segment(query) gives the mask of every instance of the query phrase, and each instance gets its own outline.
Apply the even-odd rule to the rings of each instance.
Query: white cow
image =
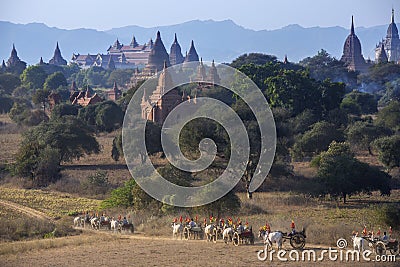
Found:
[[[207,239],[207,241],[211,241],[213,233],[213,231],[215,227],[213,224],[209,224],[208,226],[207,224],[204,230],[205,235]]]
[[[272,244],[275,243],[277,244],[278,248],[278,250],[282,249],[283,237],[282,233],[278,231],[274,232],[269,232],[264,230],[260,230],[259,233],[259,237],[262,237],[266,246],[266,250],[268,250],[268,246],[270,246],[272,249]]]
[[[230,242],[228,241],[232,241],[233,234],[234,232],[232,227],[228,227],[223,230],[223,239],[225,243]]]
[[[74,223],[74,227],[82,226],[81,225],[81,219],[83,219],[79,216],[77,216],[76,218],[75,216],[73,223]]]
[[[119,222],[120,221],[118,221],[113,218],[112,218],[110,222],[110,224],[111,230],[115,232],[117,229],[118,231]]]
[[[90,222],[92,229],[98,229],[98,224],[99,218],[95,217],[91,219],[90,218]]]
[[[175,237],[178,238],[178,234],[180,233],[181,240],[182,238],[183,230],[183,226],[182,223],[176,224],[178,223],[173,222],[175,223],[172,223],[173,233],[173,240]]]
[[[362,237],[360,237],[356,234],[355,233],[352,237],[353,243],[353,248],[354,250],[358,250],[359,252],[363,252],[365,247],[366,247],[366,243],[367,241]]]

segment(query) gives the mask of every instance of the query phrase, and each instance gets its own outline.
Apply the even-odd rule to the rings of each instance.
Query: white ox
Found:
[[[276,243],[278,248],[278,250],[280,250],[282,249],[283,237],[282,233],[278,231],[276,232],[270,232],[262,230],[260,230],[259,233],[259,237],[263,238],[264,242],[264,243],[266,246],[266,248],[264,249],[268,250],[268,246],[270,246],[272,248],[273,243]]]
[[[98,229],[98,225],[97,223],[99,219],[100,218],[95,217],[91,219],[90,220],[90,224],[93,230],[94,229]]]
[[[73,223],[74,223],[74,227],[80,227],[81,225],[81,221],[82,217],[78,216],[76,218],[75,216]]]
[[[208,226],[207,224],[204,230],[205,235],[207,239],[207,241],[211,241],[213,233],[214,228],[215,228],[213,224],[209,224]]]
[[[111,230],[115,232],[117,229],[118,231],[119,222],[120,221],[118,221],[113,218],[112,218],[110,222],[110,226]]]
[[[357,236],[357,234],[356,234],[352,236],[353,244],[353,248],[354,250],[358,250],[359,252],[363,252],[365,247],[366,247],[366,243],[367,241],[362,237]]]
[[[182,240],[183,228],[183,227],[182,223],[177,224],[177,223],[173,222],[175,223],[172,223],[173,235],[173,240],[176,236],[177,239],[180,232],[180,236]]]
[[[223,239],[225,243],[230,242],[228,241],[232,241],[233,234],[234,232],[232,227],[228,227],[223,230]]]

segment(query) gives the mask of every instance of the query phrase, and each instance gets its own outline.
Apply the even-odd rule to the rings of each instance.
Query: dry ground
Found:
[[[172,238],[147,237],[137,233],[131,236],[105,233],[86,233],[85,235],[51,240],[41,240],[46,243],[53,242],[52,246],[44,243],[41,247],[26,251],[18,251],[17,245],[14,253],[10,251],[0,256],[0,262],[2,266],[95,266],[112,266],[116,265],[125,266],[249,266],[334,266],[338,264],[346,266],[399,266],[395,263],[353,262],[348,263],[342,262],[332,262],[327,259],[322,262],[279,262],[276,257],[273,262],[257,260],[257,252],[264,247],[259,241],[254,246],[246,245],[237,247],[221,242],[215,244],[204,241],[198,241],[172,240]],[[307,249],[315,249],[317,254],[326,247],[311,246]],[[283,248],[289,249],[286,244]],[[40,242],[38,241],[26,241],[30,242]]]

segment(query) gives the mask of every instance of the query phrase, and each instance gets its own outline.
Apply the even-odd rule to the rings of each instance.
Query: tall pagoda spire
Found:
[[[139,46],[139,45],[136,40],[135,36],[133,34],[132,40],[130,44],[130,46],[134,48],[138,46]]]
[[[392,14],[391,19],[391,23],[395,23],[394,20],[394,10],[392,7]]]
[[[10,57],[7,61],[6,64],[9,67],[15,66],[20,62],[22,62],[18,56],[17,53],[14,43],[13,46]]]
[[[175,34],[174,41],[170,49],[170,54],[169,56],[171,65],[174,65],[178,64],[183,63],[184,59],[181,50],[181,48],[177,40],[177,36],[175,32]]]
[[[212,85],[221,83],[220,82],[220,78],[217,71],[214,60],[213,60],[209,71],[208,80]]]
[[[198,61],[199,61],[199,57],[196,50],[194,45],[194,41],[192,39],[191,44],[191,45],[188,53],[185,59],[185,62]]]
[[[147,63],[145,68],[147,72],[154,73],[162,70],[163,68],[164,62],[168,68],[169,65],[170,67],[170,63],[169,56],[162,41],[161,36],[159,31],[158,30],[156,39],[148,57],[148,63]]]
[[[383,42],[382,41],[379,47],[379,50],[377,52],[376,59],[376,63],[384,63],[388,62],[388,58],[385,50]]]
[[[352,17],[351,29],[350,33],[346,39],[343,48],[343,53],[341,59],[341,61],[346,63],[348,69],[354,71],[358,71],[362,72],[367,71],[368,67],[362,54],[361,44],[360,41],[355,33],[354,28],[354,20],[352,15]]]
[[[353,35],[355,34],[354,27],[354,20],[352,15],[351,29],[351,30],[350,34]]]
[[[197,70],[197,75],[196,79],[201,82],[206,80],[206,72],[205,68],[203,64],[202,58],[201,57],[200,63]]]
[[[49,64],[58,65],[58,66],[63,65],[67,65],[67,61],[62,57],[58,42],[57,42],[53,57],[50,59]]]
[[[11,53],[11,57],[14,57],[19,59],[17,53],[14,42],[13,45],[13,47]]]

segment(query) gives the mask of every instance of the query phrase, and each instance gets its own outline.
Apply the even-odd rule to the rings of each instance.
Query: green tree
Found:
[[[123,147],[128,147],[130,152],[139,155],[142,165],[146,160],[148,155],[152,155],[159,152],[162,152],[161,137],[161,127],[156,124],[152,123],[151,121],[147,121],[146,126],[145,133],[145,137],[146,151],[142,151],[140,148],[142,144],[138,144],[136,139],[131,139],[132,143],[125,142]],[[118,158],[123,155],[120,153],[122,152],[122,133],[116,137],[114,153],[118,152]],[[142,131],[142,128],[135,128],[131,130],[137,134],[137,131]],[[117,157],[117,153],[112,157],[115,158]],[[116,140],[121,140],[120,142]]]
[[[78,115],[80,107],[78,105],[66,104],[58,104],[60,105],[56,105],[53,109],[51,115],[52,118],[59,118],[65,116],[71,115],[76,116]]]
[[[15,75],[10,73],[0,73],[0,96],[3,95],[11,95],[14,90],[19,86],[21,85],[21,82],[18,76]]]
[[[53,181],[58,178],[58,168],[61,162],[79,158],[85,154],[98,153],[100,149],[99,145],[91,133],[83,123],[74,117],[63,117],[63,118],[51,120],[31,129],[23,135],[23,139],[16,156],[16,161],[14,165],[14,174],[30,178],[38,185],[46,184]]]
[[[50,91],[49,91],[46,89],[37,89],[32,98],[32,100],[34,103],[35,104],[40,104],[43,109],[43,113],[45,113],[47,102],[48,104],[48,96],[50,95]]]
[[[365,93],[354,90],[346,95],[343,100],[341,106],[341,108],[346,109],[347,107],[349,112],[349,113],[356,114],[356,115],[363,114],[372,114],[377,112],[377,101],[374,96],[374,95],[367,93]],[[352,103],[355,103],[356,108],[348,108],[349,104],[350,102],[353,107],[355,105]],[[358,111],[359,109],[360,113],[358,114],[354,112]]]
[[[123,118],[123,112],[122,110],[115,102],[111,101],[105,101],[107,102],[103,102],[97,106],[95,110],[96,116],[96,126],[98,130],[110,132],[117,128],[121,127]]]
[[[364,85],[366,91],[373,93],[384,89],[384,85],[400,75],[400,66],[394,62],[390,62],[383,64],[374,64],[369,68],[367,73],[361,75],[361,81]]]
[[[47,121],[48,118],[46,114],[41,110],[31,110],[29,106],[26,103],[22,102],[14,102],[9,114],[10,118],[19,125],[35,126],[39,124],[44,120]]]
[[[319,114],[321,113],[321,93],[318,89],[318,85],[309,77],[308,73],[301,71],[285,70],[280,74],[266,79],[265,82],[267,86],[266,94],[272,107],[282,107],[291,111],[293,115],[297,115],[306,109],[310,109]]]
[[[244,65],[250,64],[259,65],[264,65],[268,63],[277,63],[277,59],[276,56],[259,53],[250,53],[248,54],[244,54],[233,60],[230,66],[235,68],[239,68]]]
[[[241,201],[239,197],[232,191],[231,191],[221,198],[209,204],[198,207],[195,208],[196,211],[212,215],[213,217],[220,218],[226,215],[230,214],[234,214],[238,212],[241,206]]]
[[[114,69],[110,74],[108,78],[107,83],[108,86],[112,86],[114,82],[116,82],[118,86],[126,86],[129,82],[130,84],[130,80],[133,74],[133,69]]]
[[[121,156],[123,156],[122,139],[122,135],[121,133],[114,137],[113,142],[111,154],[111,157],[114,159],[112,160],[118,161]]]
[[[368,150],[371,156],[372,155],[371,144],[374,140],[384,136],[388,136],[392,134],[392,131],[389,129],[381,126],[377,126],[369,122],[357,121],[346,129],[347,140],[353,149],[362,150]]]
[[[91,130],[87,126],[87,125],[78,119],[72,116],[66,116],[59,119],[52,120],[38,128],[37,131],[41,133],[43,140],[52,147],[56,148],[60,151],[61,161],[70,161],[73,159],[78,159],[85,154],[100,153],[100,147],[96,139],[92,134]]]
[[[111,191],[111,196],[102,202],[100,206],[102,209],[106,209],[114,207],[125,207],[125,208],[133,206],[133,190],[137,185],[134,179],[132,177],[129,181],[125,182],[124,186],[122,186],[118,188]]]
[[[321,94],[321,103],[324,116],[325,115],[329,114],[329,111],[334,110],[340,108],[340,105],[345,94],[345,84],[340,82],[332,82],[328,79],[319,83],[319,90]]]
[[[302,112],[296,116],[291,118],[290,121],[290,131],[294,134],[300,134],[305,132],[310,129],[310,125],[311,126],[317,122],[318,122],[318,118],[312,110],[307,109]]]
[[[300,61],[299,64],[307,68],[310,72],[310,76],[316,80],[323,81],[329,79],[335,82],[341,82],[353,85],[355,85],[357,81],[357,74],[354,72],[349,72],[344,62],[338,60],[333,57],[322,48],[316,55],[312,57],[308,57]]]
[[[396,101],[391,101],[387,106],[379,111],[377,117],[376,124],[382,126],[387,127],[393,130],[393,131],[397,131],[400,130],[400,102]]]
[[[47,74],[43,69],[41,66],[30,66],[24,70],[20,77],[21,77],[21,81],[23,85],[24,86],[32,90],[41,89],[42,89],[45,81],[48,75]]]
[[[33,173],[33,179],[35,184],[39,186],[46,186],[50,183],[54,182],[60,178],[60,165],[59,161],[60,155],[58,150],[50,147],[51,146],[47,145],[40,151],[37,162],[37,166]]]
[[[385,166],[389,168],[400,167],[400,136],[398,135],[394,135],[392,136],[386,137],[382,137],[378,139],[373,142],[373,146],[378,152],[378,158]]]
[[[0,96],[0,113],[8,113],[11,109],[14,103],[13,99],[11,97],[5,96]]]
[[[340,143],[332,142],[326,152],[321,153],[319,158],[318,179],[322,186],[319,193],[326,194],[336,197],[342,197],[344,203],[346,203],[346,196],[360,192],[368,192],[379,189],[383,194],[390,194],[390,176],[386,173],[357,160],[350,151],[350,146],[346,143]]]
[[[58,89],[61,86],[67,86],[68,84],[66,79],[62,72],[55,72],[47,77],[44,83],[44,89],[48,90],[49,91]]]
[[[187,156],[192,158],[196,158],[200,156],[199,144],[202,139],[208,138],[214,141],[217,145],[217,151],[219,146],[220,151],[218,152],[222,152],[221,149],[226,143],[222,136],[219,135],[217,129],[219,129],[214,121],[209,119],[203,118],[198,118],[189,122],[185,125],[180,133],[179,138],[179,142],[182,152]]]
[[[395,101],[400,102],[400,78],[398,78],[385,84],[385,89],[386,89],[383,96],[379,99],[378,104],[380,106],[384,106],[388,105],[391,101]]]
[[[300,136],[293,146],[292,155],[296,159],[300,159],[305,156],[312,156],[328,149],[329,145],[332,141],[344,141],[343,133],[337,129],[335,125],[329,123],[324,121],[321,121],[314,124],[311,129]]]

